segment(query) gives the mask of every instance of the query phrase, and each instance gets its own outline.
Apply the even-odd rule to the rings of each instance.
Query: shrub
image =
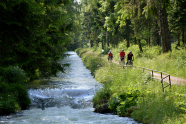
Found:
[[[14,67],[10,66],[11,67],[3,68],[1,66],[0,70],[0,74],[2,75],[0,78],[0,115],[6,115],[12,113],[21,109],[25,109],[29,107],[30,101],[29,97],[28,92],[25,86],[28,81],[28,79],[26,75],[23,70],[18,67]]]
[[[6,68],[2,68],[1,66],[0,71],[0,75],[4,76],[3,77],[1,80],[1,81],[9,83],[15,83],[26,84],[24,83],[28,82],[29,78],[27,77],[25,72],[20,68],[17,66],[10,66]]]
[[[29,104],[30,104],[30,100],[29,97],[28,92],[23,85],[19,84],[15,84],[11,87],[11,91],[16,98],[16,99],[18,103],[22,109],[27,109]]]
[[[117,115],[124,116],[129,116],[127,112],[127,108],[128,109],[132,106],[136,106],[137,104],[137,100],[140,95],[141,94],[139,90],[126,90],[128,91],[124,92],[123,93],[118,95],[118,94],[113,95],[110,99],[108,103],[109,103],[109,107],[113,113],[117,113]]]

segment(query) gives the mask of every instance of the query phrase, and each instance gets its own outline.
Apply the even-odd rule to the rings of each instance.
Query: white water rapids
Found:
[[[63,63],[68,63],[71,65],[68,67],[66,67],[66,73],[59,73],[57,77],[53,77],[49,80],[44,81],[38,86],[34,86],[29,89],[29,95],[31,100],[31,104],[29,110],[24,110],[15,114],[7,116],[0,116],[0,123],[5,124],[139,124],[132,119],[125,117],[120,117],[116,115],[109,114],[105,114],[93,113],[94,109],[93,107],[92,100],[95,94],[95,92],[99,90],[103,85],[95,80],[88,69],[87,70],[80,58],[74,51],[70,51],[66,53],[70,55],[60,62]]]

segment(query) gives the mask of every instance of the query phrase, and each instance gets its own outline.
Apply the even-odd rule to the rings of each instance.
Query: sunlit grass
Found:
[[[150,74],[140,69],[128,67],[129,68],[123,68],[117,64],[113,63],[109,63],[105,58],[102,58],[94,53],[88,53],[84,54],[82,58],[85,64],[90,70],[93,69],[93,73],[95,77],[95,79],[104,84],[103,89],[96,93],[95,97],[94,97],[93,101],[96,105],[100,105],[106,102],[110,105],[108,106],[114,111],[112,112],[121,116],[129,116],[143,123],[166,124],[178,124],[186,122],[186,104],[185,100],[186,90],[186,85],[172,85],[170,89],[170,87],[165,88],[165,90],[163,93],[161,81],[157,80],[152,80]],[[162,55],[157,55],[149,54],[152,58],[148,59],[144,56],[136,53],[135,49],[134,51],[134,55],[136,54],[136,65],[141,66],[145,65],[147,67],[151,69],[159,70],[164,71],[168,73],[173,73],[174,70],[169,68],[175,61],[174,61],[173,57],[179,53],[176,53],[173,55],[169,53]],[[125,94],[133,95],[127,99],[129,100],[133,97],[134,93],[137,93],[137,99],[133,99],[133,101],[128,101],[128,103],[134,105],[127,108],[126,99],[124,102],[118,97]],[[119,51],[112,51],[116,54]],[[168,60],[166,59],[171,56],[171,59]],[[184,70],[182,69],[178,74]],[[151,56],[159,56],[157,57],[153,57]],[[116,58],[113,60],[117,60],[117,56]],[[99,67],[96,65],[100,65]]]
[[[162,50],[161,46],[150,47],[146,46],[143,47],[143,52],[140,52],[138,46],[139,45],[133,45],[127,49],[126,47],[125,49],[125,45],[123,42],[118,45],[118,46],[114,48],[111,46],[110,48],[112,51],[114,55],[113,59],[115,62],[119,62],[119,51],[120,53],[121,49],[124,49],[125,51],[126,57],[130,50],[132,52],[134,56],[134,60],[133,64],[136,66],[144,67],[155,70],[162,71],[168,73],[172,76],[174,76],[184,78],[186,79],[186,49],[181,47],[177,49],[176,50],[175,44],[172,44],[172,52],[164,53],[161,52]],[[125,61],[126,63],[126,59],[125,57]]]

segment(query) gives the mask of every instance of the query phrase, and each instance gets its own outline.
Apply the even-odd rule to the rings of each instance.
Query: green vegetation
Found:
[[[1,0],[0,3],[0,51],[0,68],[1,72],[0,79],[0,87],[5,89],[1,95],[0,104],[0,112],[7,110],[7,114],[13,111],[25,108],[29,102],[21,103],[17,95],[15,87],[26,90],[26,85],[29,81],[56,75],[59,71],[63,72],[66,65],[60,64],[57,61],[65,57],[64,53],[68,50],[73,50],[77,49],[77,51],[87,65],[93,75],[96,75],[101,67],[109,67],[105,59],[100,58],[101,54],[101,49],[105,49],[105,55],[110,48],[114,54],[114,61],[119,62],[119,53],[121,49],[125,49],[125,52],[132,51],[135,58],[134,65],[145,67],[152,69],[166,72],[173,76],[181,77],[186,79],[186,61],[185,39],[186,35],[185,30],[186,25],[185,21],[186,13],[185,6],[186,2],[183,0],[101,0],[82,0],[79,4],[74,0]],[[110,105],[110,109],[121,115],[131,115],[127,111],[128,103],[135,106],[139,105],[138,100],[142,94],[140,89],[127,89],[135,95],[130,96],[127,92],[121,95],[116,95],[118,98],[113,97],[114,91],[109,88],[115,77],[107,79],[102,73],[95,78],[104,78],[103,82],[107,82],[105,87],[108,87],[102,91],[107,93],[102,97],[108,102],[108,98],[112,98],[110,102],[115,104],[113,100],[118,101],[117,104],[121,103],[120,107]],[[89,46],[94,53],[89,53],[92,55],[86,56],[89,50],[80,48],[87,48]],[[15,88],[10,89],[6,88],[10,85]],[[130,97],[132,98],[125,101],[124,99]],[[124,113],[117,111],[122,109]],[[13,109],[9,111],[8,106]],[[96,54],[100,55],[97,58]],[[16,73],[21,71],[23,73]],[[137,109],[135,107],[131,109]]]
[[[87,68],[91,70],[92,74],[94,74],[96,80],[105,85],[101,90],[97,92],[93,100],[95,112],[105,113],[102,111],[98,111],[106,105],[108,104],[107,109],[114,114],[121,116],[126,116],[134,118],[136,120],[145,124],[151,123],[158,124],[168,123],[171,124],[178,124],[186,122],[186,105],[185,101],[186,87],[185,85],[172,85],[170,89],[169,87],[165,88],[165,92],[162,92],[162,87],[160,81],[151,79],[151,75],[147,72],[143,72],[143,70],[134,68],[124,68],[120,65],[113,62],[111,63],[106,60],[107,56],[101,57],[101,48],[95,49],[78,49],[78,53],[82,51],[87,51],[82,55],[82,59]],[[167,72],[168,73],[175,73],[174,69],[172,69],[178,62],[183,61],[181,64],[184,64],[181,66],[185,67],[185,60],[184,55],[180,53],[186,50],[183,47],[178,50],[173,48],[173,52],[165,53],[166,54],[159,52],[161,51],[158,46],[153,48],[148,47],[144,50],[144,54],[143,54],[136,50],[137,45],[134,45],[128,49],[125,49],[125,52],[133,51],[135,58],[134,65],[151,68]],[[124,44],[120,44],[117,49],[111,48],[114,55],[114,61],[119,62],[119,53]],[[176,75],[181,75],[180,78],[185,76],[180,74],[185,73],[185,68],[180,67]],[[169,64],[170,68],[167,67],[168,62],[164,60],[168,58],[173,63]],[[164,63],[166,65],[159,67],[156,65],[160,65],[160,63]],[[109,111],[104,109],[106,113]],[[180,58],[180,61],[176,60]]]
[[[23,70],[18,67],[13,67],[11,66],[7,68],[0,68],[0,105],[0,115],[7,115],[11,113],[13,113],[22,109],[26,109],[29,107],[30,101],[26,87],[27,82],[28,84],[29,79],[26,75],[26,74]]]
[[[81,0],[82,12],[83,17],[82,24],[82,37],[87,40],[87,45],[88,43],[91,48],[95,47],[99,47],[100,43],[103,49],[109,48],[111,44],[114,48],[123,41],[128,49],[132,44],[137,44],[140,52],[145,52],[144,43],[148,46],[157,46],[155,45],[161,46],[161,51],[164,53],[171,51],[171,45],[172,41],[177,42],[176,46],[182,46],[186,44],[185,39],[186,35],[185,30],[186,25],[185,21],[186,11],[183,5],[186,4],[186,1],[182,0],[121,0]]]
[[[1,24],[0,33],[0,115],[8,114],[13,113],[22,109],[27,109],[30,102],[27,91],[27,86],[29,81],[42,78],[46,78],[50,76],[55,76],[60,71],[64,71],[65,64],[58,63],[59,60],[65,57],[64,53],[68,50],[72,50],[79,47],[79,37],[80,33],[79,30],[81,26],[79,23],[80,20],[79,17],[78,3],[71,0],[13,0],[9,1],[5,0],[0,0],[0,26]]]

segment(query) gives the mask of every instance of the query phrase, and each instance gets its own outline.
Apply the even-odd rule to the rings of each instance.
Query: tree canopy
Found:
[[[18,66],[25,70],[30,76],[38,71],[40,72],[40,76],[45,76],[55,75],[59,70],[63,72],[63,65],[61,65],[57,62],[73,42],[73,26],[78,25],[74,24],[76,12],[78,12],[74,6],[76,2],[68,0],[57,0],[53,1],[49,0],[13,0],[9,1],[5,0],[1,0],[0,3],[0,26],[1,24],[0,33],[0,67],[6,67],[10,65]]]
[[[186,44],[185,43],[185,33],[184,35],[186,21],[184,17],[186,13],[183,5],[186,3],[182,0],[175,0],[177,1],[167,0],[124,0],[81,0],[81,7],[82,7],[81,11],[83,14],[84,21],[82,22],[84,30],[83,37],[86,37],[91,44],[90,46],[92,47],[100,42],[102,43],[102,48],[108,48],[110,43],[113,46],[117,45],[120,42],[126,42],[127,49],[131,44],[139,44],[139,51],[143,52],[141,40],[145,40],[149,46],[157,45],[161,45],[163,53],[171,51],[171,42],[181,39],[179,34],[182,34],[182,45]],[[94,38],[90,38],[91,35]]]

